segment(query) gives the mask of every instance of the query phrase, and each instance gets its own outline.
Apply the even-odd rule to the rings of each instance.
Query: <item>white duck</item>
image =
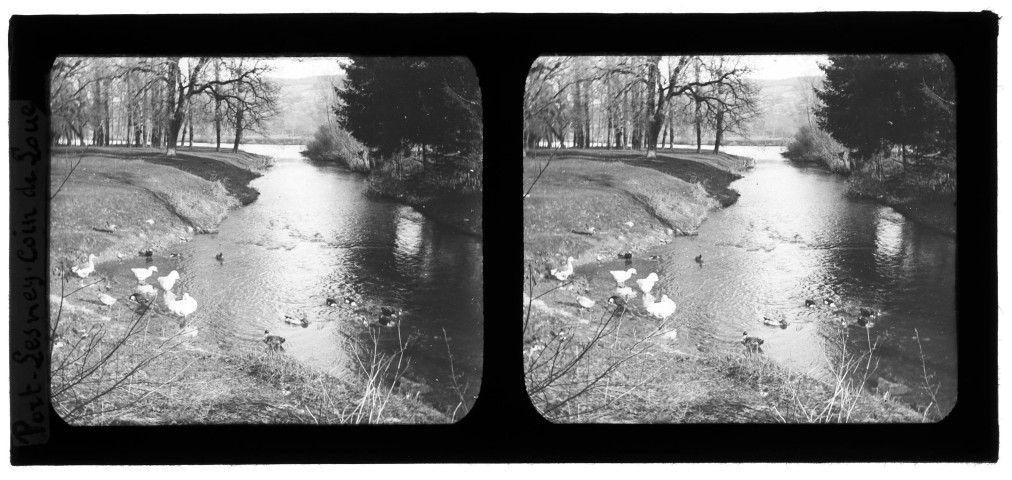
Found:
[[[85,266],[72,266],[71,270],[81,278],[85,278],[89,276],[95,269],[94,260],[99,258],[93,254],[89,254],[88,261]]]
[[[625,281],[629,280],[632,276],[638,272],[634,269],[636,268],[631,268],[625,271],[617,270],[619,271],[610,271],[610,272],[616,281],[619,286],[624,286]]]
[[[177,271],[173,269],[168,275],[156,278],[162,289],[166,291],[171,291],[175,283],[180,277]]]
[[[616,288],[615,293],[623,298],[627,300],[636,297],[636,292],[630,287],[622,286]]]
[[[564,267],[551,269],[550,274],[556,278],[561,281],[566,281],[570,275],[574,272],[573,263],[575,259],[572,256],[568,257],[566,265]]]
[[[667,297],[667,295],[662,295],[661,300],[657,302],[650,302],[648,305],[646,297],[650,295],[645,295],[644,300],[644,306],[649,313],[656,318],[661,319],[665,319],[674,313],[676,309],[676,305],[674,301]],[[652,300],[653,296],[650,296],[650,300]]]
[[[139,283],[145,283],[146,279],[150,277],[153,273],[158,271],[156,266],[151,266],[147,268],[132,268],[131,270],[136,277]]]
[[[147,296],[153,296],[156,292],[155,288],[152,285],[144,283],[146,284],[139,285],[135,287],[134,292]]]
[[[117,301],[117,299],[109,295],[101,292],[98,296],[100,302],[109,307],[110,311],[112,307]]]
[[[175,294],[170,291],[166,291],[163,295],[163,301],[166,307],[172,308],[170,306],[176,302],[176,298]]]
[[[168,305],[169,310],[178,316],[186,317],[194,312],[198,306],[196,300],[190,297],[188,293],[184,293],[181,300],[175,301]]]
[[[581,307],[585,309],[589,309],[593,307],[596,303],[596,302],[587,297],[583,296],[577,296],[577,301]]]
[[[652,272],[645,278],[641,279],[637,279],[636,282],[640,289],[644,293],[650,293],[654,285],[659,279],[656,273]]]

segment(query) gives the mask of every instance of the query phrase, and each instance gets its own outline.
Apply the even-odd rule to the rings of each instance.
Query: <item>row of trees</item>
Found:
[[[335,110],[341,127],[369,147],[382,158],[419,152],[425,166],[431,153],[441,157],[480,158],[483,144],[481,89],[473,67],[465,57],[351,57],[341,64],[346,73],[344,85],[335,90],[340,103]]]
[[[840,55],[829,57],[829,61],[821,67],[826,76],[821,88],[815,90],[821,103],[815,109],[818,125],[849,150],[852,156],[860,162],[877,155],[887,157],[899,153],[904,169],[908,163],[908,152],[921,159],[928,157],[943,158],[951,157],[956,151],[956,100],[955,75],[952,63],[944,55]]]
[[[524,150],[537,146],[569,143],[578,148],[593,147],[647,149],[647,157],[655,157],[658,144],[673,141],[674,135],[684,127],[692,127],[696,138],[697,151],[701,150],[703,130],[713,132],[715,153],[719,151],[724,136],[729,133],[745,133],[749,122],[758,116],[758,87],[749,79],[750,69],[739,56],[641,56],[607,57],[540,57],[534,62],[528,76],[524,99]]]
[[[269,119],[278,113],[277,99],[279,87],[265,77],[271,68],[263,59],[249,58],[187,57],[142,58],[59,57],[50,72],[51,134],[56,143],[164,147],[168,156],[175,156],[177,146],[184,141],[181,135],[187,132],[192,145],[194,129],[213,130],[219,150],[223,127],[233,132],[233,151],[237,151],[243,132],[265,128]]]

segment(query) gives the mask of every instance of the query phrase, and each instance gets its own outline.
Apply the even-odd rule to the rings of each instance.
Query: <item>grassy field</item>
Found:
[[[93,425],[122,424],[251,423],[448,423],[452,418],[410,398],[411,388],[396,386],[397,366],[393,358],[370,351],[370,345],[362,345],[359,377],[348,381],[310,370],[284,354],[272,353],[261,342],[234,347],[200,334],[202,325],[184,325],[155,298],[150,308],[128,300],[134,283],[115,280],[111,273],[121,269],[117,255],[136,258],[138,250],[152,250],[157,254],[202,232],[213,232],[231,209],[253,202],[259,194],[247,184],[272,165],[271,158],[244,153],[217,153],[210,149],[184,150],[172,159],[153,149],[99,148],[69,150],[56,148],[52,157],[50,244],[50,285],[53,399],[57,412],[70,423]],[[87,278],[64,277],[66,264],[83,265],[90,253],[98,256],[96,271]],[[120,300],[110,308],[98,302],[100,292]]]
[[[623,269],[616,253],[630,251],[636,256],[654,246],[675,240],[676,235],[692,235],[711,211],[734,202],[738,195],[727,187],[751,163],[740,157],[689,152],[663,152],[652,160],[633,152],[559,151],[548,165],[549,152],[541,152],[524,160],[524,211],[524,352],[527,389],[536,408],[552,422],[679,423],[770,422],[799,423],[836,422],[919,422],[923,417],[907,407],[872,395],[856,379],[863,365],[852,356],[841,360],[844,368],[834,383],[824,383],[787,371],[760,355],[750,355],[742,345],[699,345],[687,352],[670,340],[678,335],[674,320],[659,321],[646,316],[636,301],[624,311],[601,301],[587,310],[576,302],[578,294],[595,299],[609,298],[615,285],[608,281],[589,283],[597,271]],[[562,265],[567,256],[576,258],[577,272],[564,283],[548,277],[548,269]]]

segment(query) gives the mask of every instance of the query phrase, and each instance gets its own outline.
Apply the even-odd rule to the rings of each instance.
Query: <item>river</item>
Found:
[[[469,409],[480,390],[483,356],[483,249],[481,240],[461,234],[430,221],[413,208],[367,195],[365,177],[330,163],[310,161],[300,155],[301,145],[246,145],[245,151],[274,157],[276,164],[250,185],[261,193],[256,202],[231,212],[215,234],[203,235],[171,249],[183,255],[172,267],[182,274],[175,291],[188,292],[199,301],[206,320],[199,330],[227,349],[238,344],[257,345],[265,330],[286,337],[285,352],[315,370],[346,379],[358,374],[355,345],[373,345],[374,338],[382,352],[393,355],[407,339],[405,378],[432,387],[418,398],[449,414],[462,402]],[[399,328],[378,328],[366,326],[378,320],[381,305],[401,310]],[[284,314],[306,313],[310,325],[303,327],[284,323]],[[326,298],[339,299],[337,307],[327,307]],[[222,263],[214,259],[219,252],[225,257]],[[343,302],[353,298],[355,307]]]
[[[711,214],[699,230],[698,236],[681,238],[654,251],[662,256],[658,268],[663,274],[658,286],[678,302],[678,341],[688,347],[698,344],[730,347],[740,340],[743,330],[765,339],[765,354],[792,370],[831,380],[843,344],[853,354],[867,353],[869,343],[875,345],[869,384],[874,386],[878,377],[906,385],[914,391],[903,399],[924,409],[931,401],[924,389],[926,368],[931,385],[939,387],[936,398],[942,414],[950,412],[957,399],[957,326],[955,293],[956,239],[912,222],[888,206],[845,196],[845,178],[819,168],[794,165],[780,157],[781,147],[731,147],[725,152],[755,158],[757,167],[730,186],[742,194],[736,204]],[[841,318],[857,319],[860,306],[883,312],[872,328],[841,327]],[[788,328],[767,327],[760,321],[762,316],[784,316]],[[833,297],[837,307],[823,306],[822,299]],[[805,308],[807,298],[818,301],[818,308]],[[698,254],[704,258],[702,267],[693,261]]]

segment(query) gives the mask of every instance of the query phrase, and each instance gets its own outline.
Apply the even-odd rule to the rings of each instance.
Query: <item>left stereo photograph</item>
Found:
[[[57,57],[49,74],[50,140],[49,304],[52,402],[56,413],[70,425],[265,424],[431,424],[459,422],[472,409],[481,388],[484,344],[482,211],[483,173],[482,95],[473,64],[465,57]]]

